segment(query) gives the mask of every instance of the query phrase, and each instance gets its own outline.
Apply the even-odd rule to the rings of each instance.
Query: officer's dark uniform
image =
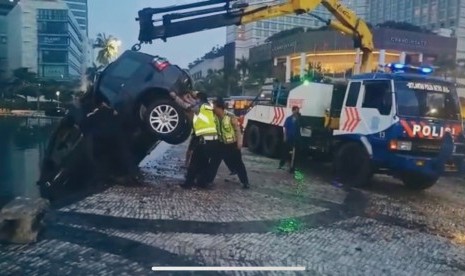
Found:
[[[237,139],[242,139],[240,127],[234,123],[235,117],[234,115],[225,113],[224,109],[226,105],[222,99],[218,99],[215,103],[215,107],[218,111],[217,115],[217,127],[219,136],[221,153],[221,158],[215,159],[212,169],[212,173],[210,181],[213,181],[216,176],[217,172],[222,160],[224,160],[226,164],[232,171],[237,172],[239,178],[244,188],[249,188],[249,182],[246,169],[242,159],[241,150],[239,149],[238,142],[241,143],[242,141]]]
[[[301,146],[300,143],[300,114],[294,114],[286,118],[284,125],[286,140],[282,146],[281,153],[281,157],[279,165],[279,168],[282,168],[285,164],[289,157],[289,153],[292,152],[295,154],[291,160],[290,168],[290,172],[294,172],[296,164],[300,162],[301,155],[299,151]]]

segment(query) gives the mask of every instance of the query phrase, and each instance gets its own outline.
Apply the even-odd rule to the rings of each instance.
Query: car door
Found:
[[[108,99],[110,103],[114,108],[118,109],[118,106],[122,104],[121,100],[124,95],[122,95],[124,91],[127,91],[127,87],[136,71],[140,68],[142,64],[138,61],[129,57],[127,57],[119,60],[115,63],[111,65],[104,73],[105,74],[100,85],[100,90],[104,96]]]

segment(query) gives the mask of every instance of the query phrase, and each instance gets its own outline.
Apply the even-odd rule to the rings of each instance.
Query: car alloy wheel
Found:
[[[149,117],[150,125],[154,131],[160,134],[168,134],[173,132],[177,127],[179,123],[179,115],[177,111],[173,106],[167,105],[158,105],[150,112]]]

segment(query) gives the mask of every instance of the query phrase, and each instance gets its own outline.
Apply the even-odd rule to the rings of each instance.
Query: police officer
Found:
[[[221,148],[221,158],[215,160],[212,173],[212,181],[216,175],[219,165],[223,159],[228,166],[232,171],[237,172],[239,178],[244,188],[249,188],[249,182],[246,169],[241,156],[242,140],[242,133],[237,118],[232,114],[227,113],[225,110],[225,102],[219,97],[214,103],[214,111],[217,121],[217,126]]]
[[[218,134],[215,122],[215,118],[212,105],[208,103],[207,97],[204,93],[192,92],[191,97],[198,100],[193,104],[189,104],[190,101],[181,99],[175,95],[171,94],[175,101],[194,112],[193,119],[193,124],[194,134],[198,139],[198,145],[194,148],[188,168],[185,182],[180,186],[187,189],[192,188],[196,183],[199,187],[208,188],[211,180],[213,160],[219,159],[219,147]]]

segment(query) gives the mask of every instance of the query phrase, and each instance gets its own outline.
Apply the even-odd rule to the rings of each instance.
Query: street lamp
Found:
[[[60,91],[56,91],[57,101],[57,107],[59,108],[60,107],[60,103],[59,99],[60,95]]]

